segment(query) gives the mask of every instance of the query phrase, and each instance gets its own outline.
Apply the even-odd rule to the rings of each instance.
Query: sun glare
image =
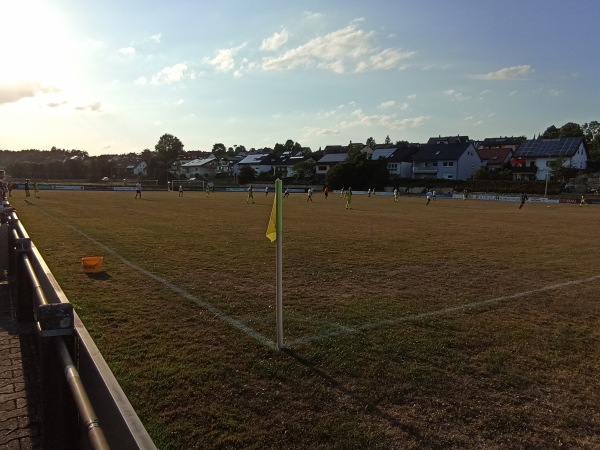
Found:
[[[58,15],[43,2],[34,0],[1,0],[0,4],[2,9],[3,22],[0,28],[0,46],[3,59],[0,74],[0,82],[14,84],[35,83],[50,91],[60,90],[68,83],[70,63],[70,56],[69,43],[65,35],[65,27],[60,21]]]

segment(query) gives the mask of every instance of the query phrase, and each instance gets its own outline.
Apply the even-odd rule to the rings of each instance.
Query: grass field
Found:
[[[144,192],[143,200],[135,200],[133,192],[44,192],[27,203],[17,190],[9,200],[97,344],[160,449],[285,448],[289,449],[554,448],[600,448],[600,312],[598,271],[600,207],[531,203],[518,210],[518,203],[439,199],[425,208],[424,199],[354,196],[353,210],[345,210],[343,200],[333,193],[327,201],[318,193],[310,204],[302,193],[284,199],[283,232],[284,323],[286,352],[275,351],[275,246],[264,236],[274,197],[255,193],[256,204],[247,204],[243,193],[198,193]],[[104,255],[104,273],[90,276],[81,272],[81,256]]]

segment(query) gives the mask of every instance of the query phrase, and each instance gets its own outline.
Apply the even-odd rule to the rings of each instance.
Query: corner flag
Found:
[[[277,235],[277,225],[276,227],[277,219],[277,189],[275,193],[273,205],[271,213],[266,232],[266,237],[272,242],[276,241]]]
[[[283,294],[282,281],[282,183],[281,179],[275,179],[275,197],[269,221],[266,232],[266,237],[272,242],[276,241],[276,311],[277,333],[277,346],[281,351],[284,347],[283,338],[283,313],[282,298]]]

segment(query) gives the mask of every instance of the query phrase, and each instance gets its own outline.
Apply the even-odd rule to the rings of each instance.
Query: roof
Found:
[[[412,163],[413,157],[417,152],[421,146],[412,146],[410,147],[400,147],[388,158],[388,162],[408,162]]]
[[[445,144],[466,143],[470,142],[469,137],[465,136],[455,135],[457,136],[447,136],[441,137],[443,136],[433,137],[429,138],[427,144]]]
[[[543,139],[531,140],[527,140],[523,142],[515,153],[515,156],[521,158],[532,158],[555,157],[571,157],[576,153],[583,140],[583,137],[573,137],[569,138]]]
[[[237,164],[255,164],[253,165],[261,164],[262,160],[265,156],[269,155],[265,153],[258,153],[260,154],[256,154],[248,155]]]
[[[396,147],[389,147],[385,148],[379,148],[374,150],[371,156],[372,161],[373,160],[377,160],[383,158],[388,158],[397,150]]]
[[[426,144],[419,149],[414,156],[414,161],[421,161],[458,160],[471,144],[467,141],[462,143],[434,144]]]
[[[213,155],[212,155],[207,158],[200,159],[196,159],[181,164],[181,167],[196,167],[204,165],[216,159],[217,158]]]
[[[496,138],[486,138],[480,142],[480,146],[485,148],[492,147],[513,146],[517,146],[521,144],[526,139],[522,137],[498,137]]]
[[[325,155],[316,163],[321,164],[333,164],[342,162],[348,157],[347,153],[330,153]]]
[[[477,152],[479,156],[482,161],[486,161],[488,165],[500,165],[504,164],[512,153],[512,150],[509,148],[485,148],[481,149],[478,149]]]

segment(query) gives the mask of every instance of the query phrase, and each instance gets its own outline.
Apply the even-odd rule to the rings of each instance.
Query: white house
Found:
[[[589,154],[583,137],[572,137],[568,138],[542,139],[527,140],[523,142],[515,153],[512,163],[513,179],[517,180],[522,179],[531,179],[544,180],[551,175],[550,163],[554,161],[561,161],[563,167],[567,168],[582,169],[586,169],[589,158]]]
[[[463,180],[471,178],[476,170],[483,164],[472,142],[465,139],[453,142],[443,141],[440,143],[429,143],[422,146],[416,153],[413,158],[413,178],[433,178]]]

